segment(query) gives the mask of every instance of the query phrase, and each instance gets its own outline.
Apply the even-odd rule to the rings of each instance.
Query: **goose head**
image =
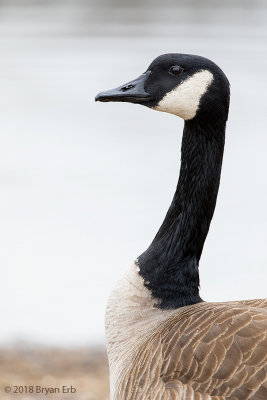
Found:
[[[185,54],[165,54],[158,57],[153,61],[145,72],[137,78],[114,89],[102,92],[97,95],[94,100],[104,102],[127,102],[140,104],[148,107],[152,109],[169,113],[179,116],[186,121],[191,120],[197,117],[201,119],[213,119],[218,118],[225,121],[227,120],[229,104],[229,83],[223,71],[214,63],[208,59],[200,56]]]

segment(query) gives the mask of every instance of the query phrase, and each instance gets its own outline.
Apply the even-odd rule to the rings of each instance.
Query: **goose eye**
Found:
[[[174,75],[178,75],[182,73],[183,72],[183,68],[177,65],[173,66],[172,66],[169,71],[170,73]]]

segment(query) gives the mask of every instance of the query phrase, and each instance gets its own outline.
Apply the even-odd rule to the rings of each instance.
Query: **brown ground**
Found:
[[[101,349],[93,349],[83,348],[79,349],[37,348],[6,348],[0,350],[0,400],[39,400],[43,399],[52,400],[109,400],[108,375],[108,366],[105,352]],[[71,386],[77,390],[75,393],[63,393],[63,385],[69,387]],[[45,394],[45,389],[43,389],[43,394],[38,394],[39,387],[44,388],[52,388],[49,393]],[[18,391],[22,391],[22,393],[14,393],[16,390],[16,386],[19,386]],[[31,389],[34,393],[28,393]],[[6,391],[11,390],[8,394]]]

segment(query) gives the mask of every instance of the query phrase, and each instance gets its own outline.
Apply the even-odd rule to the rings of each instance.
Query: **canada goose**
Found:
[[[173,200],[162,225],[148,249],[140,256],[118,284],[110,296],[106,313],[106,336],[110,370],[111,399],[116,400],[227,400],[267,400],[267,300],[250,300],[231,302],[204,302],[199,295],[199,278],[198,265],[215,207],[220,178],[230,94],[229,83],[221,69],[208,59],[199,56],[183,54],[164,54],[155,59],[144,73],[136,79],[113,90],[99,93],[96,97],[97,101],[124,101],[141,104],[156,110],[168,112],[185,119],[182,143],[180,176]]]

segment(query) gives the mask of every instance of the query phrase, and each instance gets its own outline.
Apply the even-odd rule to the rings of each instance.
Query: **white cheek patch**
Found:
[[[201,97],[205,94],[208,88],[213,80],[213,75],[210,71],[206,70],[202,70],[197,72],[172,90],[172,91],[166,94],[154,109],[157,110],[177,115],[185,120],[189,120],[195,117],[198,109]]]

